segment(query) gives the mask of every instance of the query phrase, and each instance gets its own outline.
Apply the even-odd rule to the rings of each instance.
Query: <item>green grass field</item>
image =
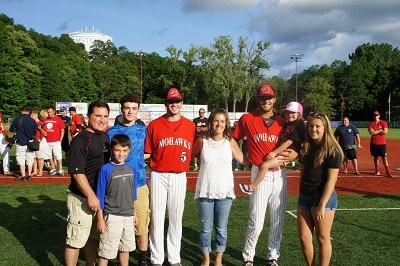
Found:
[[[0,265],[62,265],[66,223],[65,191],[66,185],[0,185],[0,237],[1,241],[0,250]],[[359,195],[345,196],[339,195],[339,209],[346,209],[337,211],[332,236],[333,250],[332,265],[397,265],[400,252],[400,232],[399,228],[400,214],[399,205],[400,195],[375,195],[371,196]],[[228,247],[224,256],[224,265],[231,266],[241,265],[241,253],[247,222],[248,197],[242,197],[235,200],[232,208],[229,225]],[[183,265],[200,265],[201,255],[197,243],[199,227],[196,204],[193,198],[193,192],[188,192],[185,207],[181,256]],[[303,259],[297,235],[296,220],[292,215],[287,214],[281,251],[280,265],[304,265]],[[265,230],[259,239],[255,261],[255,265],[265,265],[267,230]],[[289,197],[287,210],[293,212],[296,208],[296,196]],[[133,254],[131,261],[135,266],[136,261]],[[268,220],[264,226],[268,230]],[[109,265],[116,265],[114,261]]]

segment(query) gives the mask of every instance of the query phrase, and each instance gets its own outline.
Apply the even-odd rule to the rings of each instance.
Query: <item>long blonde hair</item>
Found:
[[[315,119],[321,120],[325,130],[324,134],[321,141],[321,146],[318,152],[316,157],[314,159],[314,168],[322,165],[325,159],[331,156],[335,156],[338,152],[343,159],[344,157],[342,149],[336,140],[333,133],[330,123],[329,118],[325,114],[321,113],[311,113],[308,117],[307,122],[305,138],[305,142],[303,148],[301,152],[301,156],[303,157],[309,153],[311,149],[311,147],[315,146],[314,140],[310,136],[308,132],[308,126],[311,121]]]

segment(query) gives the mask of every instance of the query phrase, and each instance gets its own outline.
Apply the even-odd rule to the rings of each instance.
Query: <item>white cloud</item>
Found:
[[[271,42],[271,60],[274,66],[279,67],[283,73],[292,67],[287,58],[290,54],[299,53],[305,53],[303,63],[299,68],[307,68],[312,65],[331,64],[335,59],[348,60],[348,55],[354,51],[358,46],[366,42],[378,43],[385,42],[389,43],[396,47],[400,41],[400,0],[384,0],[380,1],[370,0],[326,0],[322,1],[316,0],[278,0],[269,2],[255,14],[251,16],[248,23],[249,31],[257,32],[267,40]]]
[[[251,7],[266,1],[260,0],[184,0],[182,9],[187,12],[203,12],[201,11],[215,12],[231,10],[237,10]]]

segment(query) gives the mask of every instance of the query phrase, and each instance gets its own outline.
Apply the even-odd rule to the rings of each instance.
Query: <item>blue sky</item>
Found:
[[[400,1],[395,0],[234,0],[79,0],[0,0],[0,12],[14,19],[15,23],[23,25],[45,35],[59,36],[63,33],[75,32],[85,27],[99,29],[101,32],[113,36],[115,46],[125,46],[132,51],[156,52],[162,56],[167,56],[166,47],[173,45],[179,49],[187,50],[192,44],[198,46],[210,46],[216,37],[223,35],[231,35],[235,44],[240,36],[248,37],[250,41],[266,40],[271,42],[268,59],[272,67],[267,73],[268,77],[276,74],[287,78],[295,73],[295,63],[290,60],[290,55],[298,53],[305,55],[303,61],[298,63],[299,71],[316,64],[331,64],[335,59],[348,60],[348,55],[354,51],[356,47],[366,42],[375,43],[387,42],[398,48],[400,43]]]

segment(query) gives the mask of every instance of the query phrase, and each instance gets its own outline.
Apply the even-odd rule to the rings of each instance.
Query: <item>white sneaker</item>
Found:
[[[57,172],[57,170],[55,169],[51,169],[49,172],[50,175],[55,175]]]
[[[198,166],[196,165],[195,165],[193,170],[196,170],[194,171],[198,170]]]
[[[65,171],[61,170],[57,172],[58,175],[63,176],[64,176],[64,172]]]

